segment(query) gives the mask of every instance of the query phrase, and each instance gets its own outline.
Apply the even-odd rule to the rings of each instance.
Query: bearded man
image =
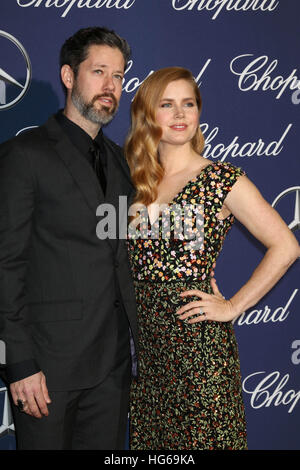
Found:
[[[119,196],[129,196],[133,191],[127,166],[120,147],[103,135],[102,127],[112,120],[117,110],[122,90],[122,79],[131,52],[127,42],[114,32],[104,28],[82,28],[64,43],[60,53],[61,77],[66,93],[65,107],[40,127],[24,133],[2,144],[0,148],[0,336],[6,343],[6,377],[12,397],[18,449],[123,449],[125,442],[131,372],[130,335],[136,344],[137,330],[134,292],[128,265],[125,241],[96,236],[97,208],[102,203],[111,204],[118,210]]]

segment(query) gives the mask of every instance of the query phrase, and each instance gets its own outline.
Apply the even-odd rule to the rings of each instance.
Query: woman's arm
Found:
[[[241,176],[233,186],[226,198],[224,203],[233,215],[247,228],[249,232],[267,248],[266,252],[262,260],[252,274],[250,278],[230,300],[225,300],[216,289],[212,295],[197,290],[187,291],[181,294],[182,296],[197,295],[201,300],[188,303],[177,312],[182,320],[199,313],[199,306],[205,314],[192,319],[191,323],[205,320],[224,321],[230,321],[255,304],[273,287],[300,255],[300,248],[296,238],[280,216],[264,198],[254,184],[245,176]]]
[[[300,255],[300,248],[296,238],[277,212],[262,196],[258,189],[246,176],[242,176],[238,180],[224,201],[226,206],[235,217],[238,220],[247,228],[249,232],[267,248],[267,250],[262,260],[252,274],[249,280],[230,300],[236,315],[240,314],[257,303],[273,287]]]

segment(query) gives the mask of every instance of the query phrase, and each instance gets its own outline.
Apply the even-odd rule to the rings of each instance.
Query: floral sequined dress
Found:
[[[155,223],[160,223],[159,236],[151,238],[152,228],[149,222],[147,238],[129,236],[128,241],[129,258],[134,281],[138,312],[139,340],[138,378],[133,381],[131,391],[130,424],[130,449],[137,450],[247,449],[246,428],[242,395],[238,350],[232,323],[207,321],[191,324],[178,318],[176,312],[183,304],[197,298],[182,299],[179,295],[182,291],[196,288],[211,294],[210,275],[215,261],[221,250],[226,235],[235,220],[232,214],[220,221],[216,216],[221,210],[225,198],[238,177],[245,174],[243,170],[229,163],[213,162],[207,166],[176,195],[172,202],[178,207],[196,206],[202,208],[203,234],[201,247],[192,248],[191,241],[185,237],[174,236],[178,211],[170,215],[169,236],[163,236],[162,216]]]

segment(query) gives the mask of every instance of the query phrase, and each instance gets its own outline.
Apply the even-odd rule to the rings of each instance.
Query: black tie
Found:
[[[92,164],[97,176],[101,186],[104,194],[105,194],[106,190],[106,178],[104,170],[101,159],[101,152],[100,147],[96,141],[93,141],[92,145],[89,150],[92,156]]]

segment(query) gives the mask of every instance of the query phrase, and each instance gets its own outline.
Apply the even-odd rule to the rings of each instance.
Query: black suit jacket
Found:
[[[134,291],[127,256],[125,240],[98,239],[95,228],[99,222],[96,212],[98,206],[105,203],[116,209],[116,216],[119,221],[119,195],[128,196],[134,194],[127,166],[120,148],[104,136],[107,159],[107,190],[105,199],[93,169],[62,131],[55,118],[51,117],[45,125],[22,134],[0,146],[0,338],[5,341],[8,378],[10,382],[15,381],[41,370],[45,372],[48,388],[54,390],[78,389],[92,386],[101,381],[118,362],[129,353],[129,326],[136,346],[137,344],[137,329]]]

